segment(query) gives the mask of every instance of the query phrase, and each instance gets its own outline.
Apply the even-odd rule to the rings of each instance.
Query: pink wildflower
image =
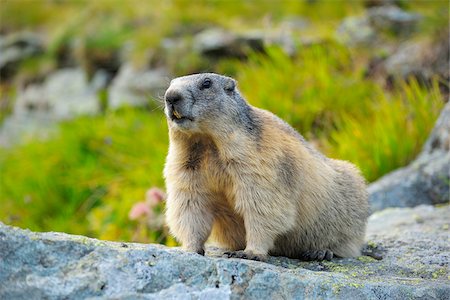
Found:
[[[130,220],[135,220],[143,216],[149,216],[151,213],[151,211],[147,203],[141,201],[134,204],[129,213],[129,215],[128,215]]]
[[[153,187],[146,192],[146,203],[151,207],[155,206],[166,198],[166,194],[161,189],[154,187]]]

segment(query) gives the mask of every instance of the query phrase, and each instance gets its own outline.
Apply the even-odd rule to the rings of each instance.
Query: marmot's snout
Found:
[[[183,96],[178,92],[176,91],[170,90],[166,93],[165,98],[166,102],[170,105],[174,105],[183,100]]]
[[[185,107],[186,102],[182,94],[175,90],[168,90],[165,95],[165,101],[167,117],[171,120],[178,124],[180,124],[188,120],[192,121],[193,119],[187,115]]]

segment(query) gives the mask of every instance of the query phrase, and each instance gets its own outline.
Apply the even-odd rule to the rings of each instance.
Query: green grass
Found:
[[[152,112],[129,109],[117,112],[110,112],[103,116],[81,118],[61,125],[59,134],[54,138],[45,142],[34,141],[18,147],[0,152],[0,197],[2,204],[0,219],[9,223],[36,230],[53,230],[111,239],[129,239],[135,224],[128,220],[128,213],[133,203],[144,199],[145,191],[152,186],[163,186],[161,173],[167,148],[167,132],[165,120],[160,112]]]
[[[292,60],[281,50],[277,48],[268,49],[268,56],[257,54],[250,58],[250,62],[236,65],[239,86],[251,104],[270,110],[278,115],[311,138],[331,129],[338,123],[342,121],[344,111],[349,115],[368,115],[369,104],[367,98],[374,98],[378,87],[373,83],[362,79],[361,72],[355,68],[349,50],[343,46],[333,43],[326,46],[314,46],[300,49],[298,57]]]
[[[389,95],[380,93],[378,100],[372,103],[372,112],[367,118],[347,116],[339,126],[329,134],[329,139],[323,142],[325,150],[330,156],[351,161],[360,167],[367,180],[372,181],[389,172],[405,165],[414,159],[420,151],[434,124],[443,104],[437,83],[430,92],[419,85],[413,80],[408,84],[404,83],[399,91],[393,95]]]
[[[324,46],[315,46],[303,49],[293,61],[279,49],[269,49],[268,56],[256,55],[251,58],[249,63],[237,63],[234,67],[237,71],[240,89],[251,104],[270,110],[292,125],[329,156],[350,161],[358,165],[367,179],[372,181],[389,172],[408,163],[418,154],[436,119],[443,104],[436,81],[430,89],[419,86],[415,80],[400,84],[394,92],[387,92],[370,80],[365,78],[363,70],[353,63],[354,59],[347,48],[336,44]]]
[[[95,117],[84,117],[62,124],[58,135],[48,141],[32,141],[8,150],[0,150],[0,196],[3,208],[0,212],[0,220],[34,230],[56,230],[114,240],[129,240],[174,242],[160,237],[164,232],[150,230],[140,223],[128,220],[128,213],[133,204],[144,199],[145,191],[152,186],[163,187],[162,170],[168,144],[166,124],[162,112],[133,109],[124,109]],[[365,77],[352,62],[351,54],[344,48],[335,45],[331,47],[318,46],[304,49],[298,57],[291,59],[278,49],[270,49],[267,57],[255,54],[248,63],[234,62],[234,66],[241,90],[251,104],[270,110],[290,123],[328,155],[356,163],[362,170],[367,179],[371,181],[396,168],[405,165],[415,157],[429,133],[443,103],[436,84],[429,90],[412,81],[404,83],[393,92],[386,92]]]

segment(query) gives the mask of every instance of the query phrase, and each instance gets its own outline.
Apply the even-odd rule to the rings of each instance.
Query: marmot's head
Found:
[[[176,130],[189,131],[202,131],[209,130],[215,126],[219,126],[225,122],[231,122],[237,117],[244,106],[248,106],[241,97],[236,89],[236,81],[228,77],[212,73],[202,73],[176,78],[171,81],[170,85],[165,94],[165,114],[169,121],[169,125]]]

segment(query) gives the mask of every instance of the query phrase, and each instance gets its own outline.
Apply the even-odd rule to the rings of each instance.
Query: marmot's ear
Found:
[[[235,80],[231,78],[227,78],[224,89],[226,90],[224,91],[230,92],[234,91],[236,86],[236,82]]]

